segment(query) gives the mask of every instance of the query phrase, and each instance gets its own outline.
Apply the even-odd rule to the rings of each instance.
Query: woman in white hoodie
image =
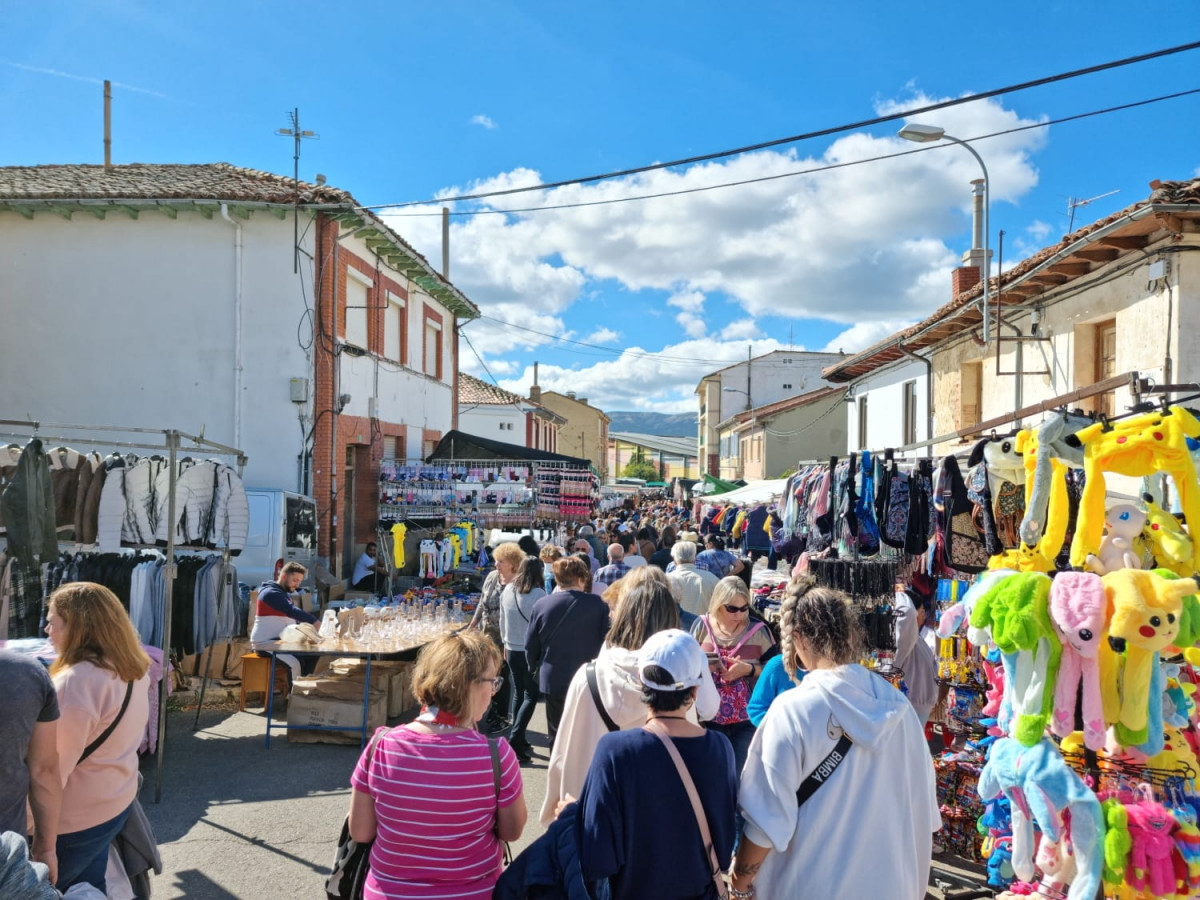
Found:
[[[618,582],[623,588],[605,644],[595,662],[576,671],[569,687],[560,724],[548,765],[546,793],[539,820],[546,827],[555,819],[560,802],[573,800],[578,796],[600,738],[609,731],[641,727],[646,721],[647,709],[641,698],[643,686],[637,666],[637,652],[652,634],[679,626],[678,606],[660,569],[647,566],[630,573]],[[688,716],[694,721],[711,719],[718,711],[720,699],[711,679],[702,686]],[[599,705],[589,686],[588,670],[593,665]]]
[[[820,587],[802,592],[793,581],[781,606],[782,657],[790,675],[800,665],[809,673],[797,687],[778,696],[756,733],[741,778],[738,803],[746,824],[731,873],[731,900],[790,896],[802,884],[805,896],[837,898],[885,897],[889,900],[924,900],[932,853],[932,834],[941,827],[933,769],[919,717],[907,699],[883,679],[854,662],[860,658],[856,619],[844,595]]]

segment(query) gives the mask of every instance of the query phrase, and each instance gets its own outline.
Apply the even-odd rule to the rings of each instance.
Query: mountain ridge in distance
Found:
[[[610,419],[609,432],[628,432],[662,436],[687,437],[696,437],[699,418],[696,413],[669,414],[640,411],[605,411]]]

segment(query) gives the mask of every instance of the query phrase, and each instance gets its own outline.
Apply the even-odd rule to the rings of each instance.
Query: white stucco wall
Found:
[[[916,441],[923,441],[930,437],[928,426],[928,386],[927,366],[914,360],[896,364],[871,373],[852,384],[853,402],[845,403],[846,441],[844,452],[853,452],[861,449],[878,450],[904,446],[904,385],[910,382],[915,382],[916,406]],[[865,447],[859,432],[859,399],[867,396],[867,441]]]
[[[486,438],[526,446],[526,414],[516,407],[511,405],[490,404],[473,406],[468,404],[459,407],[459,430]]]
[[[292,223],[259,211],[242,220],[243,336],[240,439],[235,432],[235,228],[220,218],[181,211],[176,219],[144,210],[136,221],[113,211],[103,221],[77,211],[69,221],[51,213],[38,213],[31,221],[16,213],[0,213],[0,418],[177,429],[243,448],[249,458],[244,480],[254,486],[297,490],[302,446],[301,411],[311,426],[315,385],[311,353],[312,258],[302,258],[304,281],[293,272]],[[406,302],[409,368],[372,356],[341,355],[338,392],[352,397],[344,413],[367,417],[369,398],[378,397],[377,415],[382,421],[407,424],[407,449],[420,455],[423,428],[445,433],[453,426],[453,316],[417,289]],[[441,382],[422,373],[424,303],[443,315]],[[296,376],[309,379],[309,402],[297,405],[289,400],[289,381]],[[374,260],[360,239],[343,240],[338,250]],[[314,229],[302,230],[308,253]]]
[[[180,213],[176,220],[145,211],[135,221],[115,211],[103,221],[78,211],[70,221],[45,212],[30,221],[15,213],[0,213],[0,306],[5,312],[0,329],[0,407],[4,416],[54,422],[176,428],[231,445],[239,443],[234,427],[235,229],[217,215],[209,221],[194,213]],[[241,447],[250,456],[245,481],[256,486],[295,489],[302,441],[297,405],[289,402],[289,378],[311,376],[311,364],[296,335],[304,309],[297,277],[292,272],[292,224],[258,214],[240,222],[243,230],[243,370]]]

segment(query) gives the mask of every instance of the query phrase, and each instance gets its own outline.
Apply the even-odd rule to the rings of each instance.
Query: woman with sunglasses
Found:
[[[518,840],[527,818],[518,759],[504,738],[490,740],[476,730],[476,724],[485,714],[500,683],[500,649],[483,632],[467,630],[440,637],[421,649],[413,674],[413,692],[422,709],[415,722],[380,732],[363,753],[351,779],[350,835],[358,842],[373,841],[364,900],[423,897],[490,898],[501,871],[501,842]],[[497,789],[493,752],[498,756],[500,775]]]
[[[755,729],[748,712],[748,705],[755,684],[762,671],[762,657],[776,642],[764,622],[750,618],[750,591],[741,577],[731,575],[722,579],[713,590],[708,614],[700,616],[692,628],[692,632],[708,656],[710,669],[721,699],[720,711],[705,727],[722,732],[729,738],[734,750],[736,770],[740,775]]]

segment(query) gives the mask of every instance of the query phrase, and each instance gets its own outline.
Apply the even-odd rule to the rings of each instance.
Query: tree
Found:
[[[647,481],[653,481],[658,480],[658,469],[654,464],[643,460],[636,459],[626,464],[622,471],[622,477],[641,479]]]

